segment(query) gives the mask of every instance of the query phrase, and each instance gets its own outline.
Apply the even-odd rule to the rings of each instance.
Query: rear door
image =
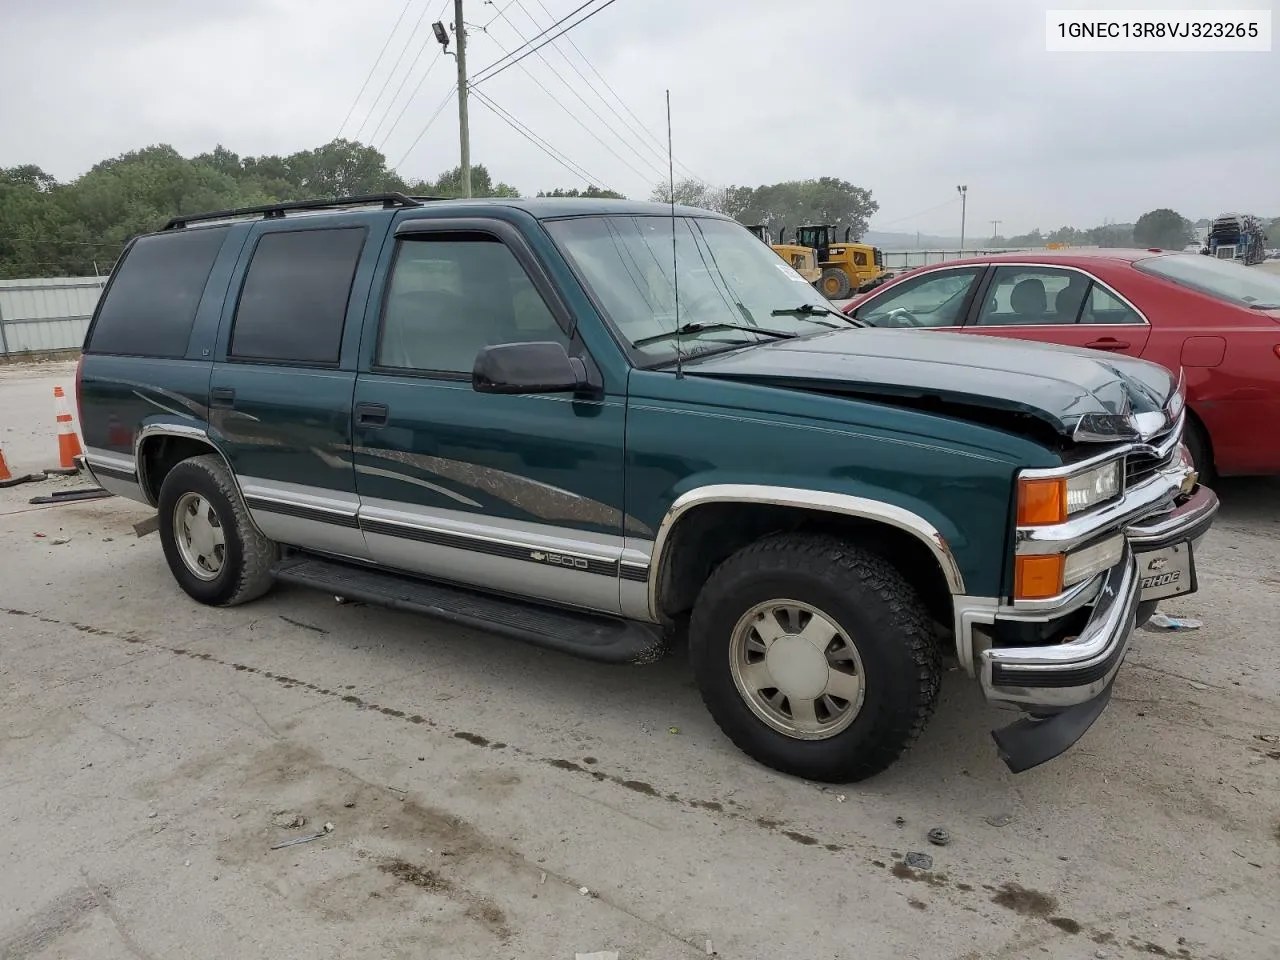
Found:
[[[225,305],[210,388],[210,422],[237,475],[253,518],[265,535],[277,541],[344,557],[369,557],[357,518],[358,505],[352,456],[351,407],[361,326],[377,255],[391,218],[384,215],[355,213],[290,217],[260,225],[245,247],[231,296]]]
[[[471,374],[480,349],[500,343],[554,341],[595,367],[537,256],[514,225],[502,220],[429,218],[404,221],[385,257],[386,291],[368,321],[354,400],[355,460],[361,524],[373,559],[389,566],[434,578],[602,612],[617,613],[623,550],[622,518],[626,381],[604,382],[604,395],[592,398],[567,394],[496,395],[474,391]]]
[[[1151,333],[1148,323],[1132,305],[1113,289],[1080,270],[1074,268],[1038,265],[1001,265],[995,267],[963,332],[1041,341],[1140,357]]]

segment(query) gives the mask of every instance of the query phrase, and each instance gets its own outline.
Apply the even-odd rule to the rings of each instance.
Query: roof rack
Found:
[[[287,212],[346,208],[381,204],[384,209],[421,207],[424,201],[443,199],[435,197],[410,197],[397,192],[329,199],[318,199],[286,202],[179,216],[170,219],[161,230],[181,229],[192,223],[258,215],[265,219],[282,219]]]

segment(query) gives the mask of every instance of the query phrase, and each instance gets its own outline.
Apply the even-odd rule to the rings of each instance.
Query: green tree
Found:
[[[558,188],[548,191],[541,191],[537,192],[537,197],[576,197],[626,200],[623,194],[610,190],[597,187],[589,184],[585,189],[571,188]]]
[[[1136,222],[1133,229],[1133,241],[1138,245],[1144,247],[1157,247],[1163,249],[1180,250],[1190,242],[1194,235],[1191,223],[1170,208],[1160,208],[1143,214]]]
[[[780,228],[806,224],[834,224],[843,234],[843,228],[850,228],[852,237],[860,237],[866,232],[869,219],[880,208],[869,191],[834,176],[814,179],[782,182],[754,187],[738,186],[718,187],[690,179],[677,181],[674,186],[675,202],[725,213],[746,224],[764,223],[776,234]],[[668,202],[672,192],[668,184],[658,184],[652,191],[650,199],[657,202]]]
[[[493,183],[489,170],[482,164],[476,164],[471,167],[472,197],[520,197],[520,191],[515,187],[503,182]],[[457,198],[463,196],[462,172],[459,166],[441,173],[434,182],[421,184],[414,187],[414,192],[433,196]]]

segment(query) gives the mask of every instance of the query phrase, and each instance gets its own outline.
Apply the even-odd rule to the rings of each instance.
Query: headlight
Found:
[[[1019,526],[1040,526],[1062,523],[1069,517],[1115,498],[1121,493],[1123,462],[1116,460],[1081,472],[1062,477],[1025,477],[1019,479],[1018,490],[1017,521]]]
[[[1114,461],[1083,473],[1069,476],[1066,481],[1066,496],[1067,514],[1071,515],[1085,510],[1116,497],[1120,493],[1122,465],[1120,461]]]

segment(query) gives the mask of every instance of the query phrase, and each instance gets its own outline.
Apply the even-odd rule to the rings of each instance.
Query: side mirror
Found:
[[[586,367],[582,360],[570,356],[562,344],[555,342],[521,342],[489,346],[481,350],[474,364],[472,382],[476,392],[500,394],[562,393],[584,391],[589,385]]]

